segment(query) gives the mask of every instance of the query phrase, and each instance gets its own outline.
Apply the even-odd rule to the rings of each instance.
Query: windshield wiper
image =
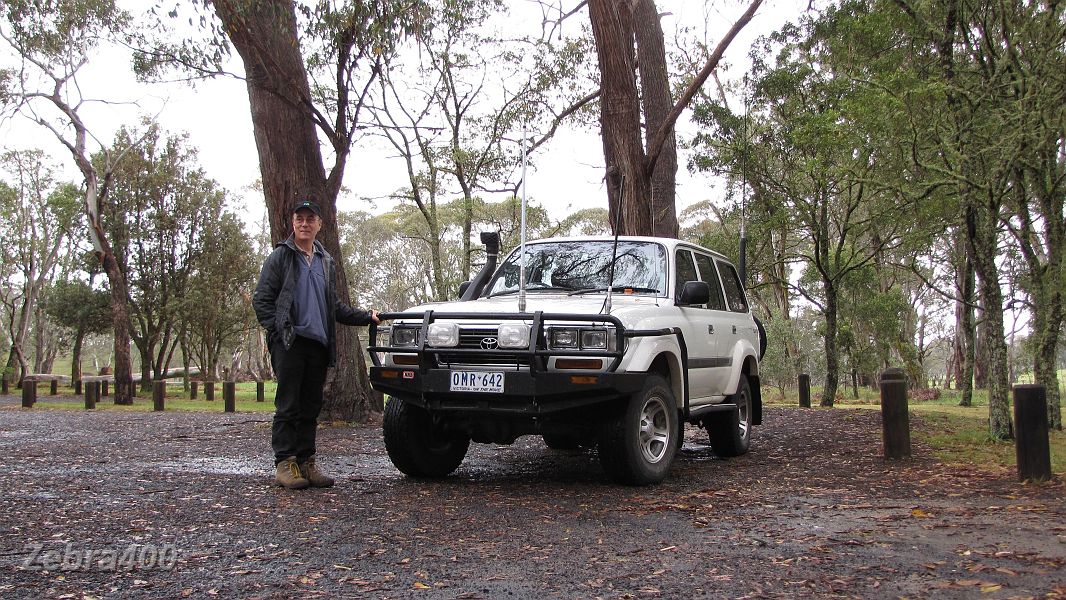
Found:
[[[526,287],[526,292],[543,291],[561,291],[570,292],[573,288],[538,284],[530,284],[537,287]],[[514,289],[516,290],[506,290],[497,292],[490,295],[489,297],[501,296],[502,295],[516,294],[520,290]]]
[[[659,289],[635,286],[615,285],[611,290],[615,292],[623,292],[630,291],[638,293],[661,293]],[[609,289],[605,286],[603,287],[582,289],[573,291],[568,295],[578,295],[592,293],[605,292]]]

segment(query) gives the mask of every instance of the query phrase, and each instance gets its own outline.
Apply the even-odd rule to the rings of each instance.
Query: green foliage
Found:
[[[428,268],[432,261],[430,246],[425,240],[428,233],[426,223],[417,209],[409,205],[401,205],[393,211],[375,217],[363,212],[340,213],[338,219],[342,245],[353,302],[363,306],[372,306],[384,310],[399,311],[440,297],[433,288],[434,277]],[[459,199],[440,205],[438,223],[443,234],[440,250],[444,267],[444,297],[451,299],[457,298],[462,275],[461,264],[464,203]],[[497,203],[487,203],[476,197],[473,206],[473,228],[475,232],[494,231],[501,233],[501,252],[506,253],[519,244],[520,200],[513,198]],[[558,223],[551,222],[545,209],[531,202],[527,214],[527,236],[531,239],[577,230],[604,226],[605,211],[599,209],[577,215]],[[476,267],[484,263],[484,248],[479,245],[473,249],[472,260]]]
[[[72,329],[83,328],[85,332],[98,334],[106,332],[111,327],[111,304],[110,295],[106,290],[94,289],[84,282],[77,280],[60,280],[53,283],[45,291],[42,302],[42,307],[53,320],[60,325]]]
[[[13,40],[22,51],[45,60],[57,59],[74,54],[85,54],[98,43],[101,37],[121,32],[132,19],[129,13],[119,8],[114,0],[5,0],[3,14],[10,26]]]
[[[213,214],[206,223],[202,236],[202,252],[194,264],[178,309],[181,321],[181,327],[187,350],[195,357],[203,372],[216,374],[219,369],[221,357],[236,346],[243,336],[258,330],[258,324],[251,306],[251,291],[255,286],[263,257],[255,252],[239,218],[228,212]]]

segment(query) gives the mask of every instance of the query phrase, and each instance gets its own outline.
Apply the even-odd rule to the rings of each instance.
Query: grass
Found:
[[[196,400],[189,399],[190,394],[177,385],[168,386],[164,402],[165,411],[206,412],[224,412],[221,383],[216,383],[213,402],[205,400],[203,384],[199,386]],[[235,387],[235,411],[240,412],[274,412],[273,398],[276,386],[275,382],[268,381],[264,383],[264,402],[256,402],[256,382],[247,382],[237,383]],[[34,407],[50,409],[69,410],[84,410],[83,396],[76,396],[72,387],[59,386],[59,398],[50,396],[38,400]],[[96,410],[109,411],[152,411],[154,407],[152,392],[138,392],[132,405],[115,405],[112,396],[103,397],[96,403]],[[47,384],[39,384],[38,397],[48,393],[49,389]]]
[[[972,407],[957,406],[962,394],[954,390],[943,390],[939,398],[919,401],[912,400],[907,404],[911,413],[921,417],[922,427],[912,427],[913,440],[927,444],[939,460],[949,464],[962,464],[993,470],[1014,469],[1016,464],[1015,445],[1013,440],[1004,441],[994,439],[989,435],[987,391],[975,390]],[[1052,473],[1059,477],[1066,477],[1066,432],[1052,429],[1048,432]],[[849,387],[844,398],[839,397],[834,404],[835,408],[879,410],[880,402],[879,392],[871,389],[860,389],[859,398],[854,398]],[[774,390],[768,395],[768,404],[798,406],[798,392],[793,390],[782,399]],[[818,405],[820,395],[812,388],[811,395],[812,405]]]

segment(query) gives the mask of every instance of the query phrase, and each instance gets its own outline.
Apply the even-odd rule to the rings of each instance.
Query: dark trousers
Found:
[[[315,445],[317,421],[323,402],[323,391],[328,365],[328,349],[317,341],[297,336],[288,350],[278,338],[271,345],[271,361],[277,381],[275,404],[276,410],[272,427],[272,447],[276,463],[294,455],[301,463],[315,454]]]

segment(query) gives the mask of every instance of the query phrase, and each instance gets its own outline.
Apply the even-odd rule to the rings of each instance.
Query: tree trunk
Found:
[[[1002,291],[999,284],[998,269],[995,263],[998,249],[997,242],[998,206],[980,205],[970,193],[964,193],[964,212],[969,250],[972,256],[979,283],[978,289],[982,301],[984,340],[987,347],[988,365],[989,419],[990,435],[997,439],[1013,439],[1013,432],[1010,415],[1007,375],[1007,351],[1004,334]]]
[[[71,379],[71,384],[82,379],[81,357],[82,353],[83,340],[85,336],[85,328],[79,327],[76,332],[72,352]]]
[[[252,122],[260,163],[262,182],[274,242],[284,239],[291,233],[291,211],[298,199],[312,197],[321,204],[324,223],[318,238],[337,263],[337,294],[342,302],[351,303],[336,224],[336,191],[328,186],[314,120],[309,85],[296,30],[294,3],[280,0],[213,0],[214,8],[244,63]],[[359,339],[354,329],[338,325],[336,339],[337,363],[327,376],[322,420],[363,420],[381,409],[379,395],[371,389]]]
[[[957,328],[956,335],[957,345],[961,346],[958,356],[958,386],[962,393],[962,397],[959,402],[959,406],[972,406],[976,339],[974,302],[976,284],[973,263],[963,245],[964,253],[956,280],[956,284],[960,299],[957,303],[956,313],[957,317]]]
[[[604,152],[609,208],[612,231],[624,235],[649,235],[652,231],[652,217],[648,202],[650,184],[644,172],[644,156],[635,73],[632,18],[628,2],[616,0],[589,0],[588,5],[601,76],[600,113],[601,135]]]
[[[826,355],[826,377],[820,406],[827,407],[833,407],[839,378],[839,352],[836,341],[838,326],[837,320],[838,314],[838,304],[836,287],[831,280],[824,280],[823,284],[825,291],[825,308],[824,315],[826,323],[826,330],[824,342],[824,347]]]
[[[649,141],[652,136],[666,121],[673,107],[666,64],[666,55],[660,18],[654,0],[636,0],[632,19],[637,47],[637,63],[639,70],[641,99],[643,104],[645,123],[645,140]],[[652,173],[650,185],[652,220],[652,235],[676,238],[679,232],[675,203],[675,183],[677,167],[676,136],[671,126]],[[645,154],[650,153],[651,149],[645,148]]]

